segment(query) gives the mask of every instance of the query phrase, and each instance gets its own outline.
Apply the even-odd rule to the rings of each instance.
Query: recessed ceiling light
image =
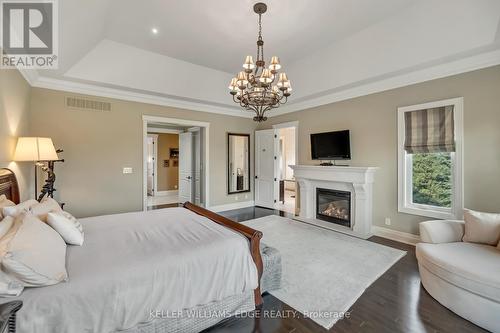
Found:
[[[154,35],[157,35],[159,32],[160,31],[156,28],[152,28],[151,31]]]

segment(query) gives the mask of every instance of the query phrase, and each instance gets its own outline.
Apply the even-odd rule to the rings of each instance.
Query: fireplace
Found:
[[[325,221],[330,222],[351,228],[351,193],[346,191],[333,190],[320,188],[316,188],[316,218]]]

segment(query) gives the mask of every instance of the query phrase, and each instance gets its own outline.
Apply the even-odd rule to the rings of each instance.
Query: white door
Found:
[[[278,193],[278,188],[279,184],[275,178],[276,166],[276,162],[277,142],[275,130],[271,129],[272,130],[266,130],[256,131],[255,140],[255,205],[270,208],[274,208],[276,196]]]
[[[147,194],[151,196],[155,196],[156,186],[156,166],[157,160],[156,162],[157,156],[157,135],[148,135],[147,138]]]
[[[193,180],[194,176],[193,171],[193,136],[191,132],[184,133],[180,133],[179,136],[179,199],[181,203],[188,201],[193,202],[193,186],[194,182]]]
[[[192,130],[193,140],[193,159],[194,163],[193,170],[193,192],[192,197],[194,197],[194,202],[197,206],[201,204],[201,172],[202,168],[201,163],[201,134],[200,129]]]

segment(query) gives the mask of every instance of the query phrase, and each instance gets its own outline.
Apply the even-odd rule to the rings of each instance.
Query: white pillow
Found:
[[[20,214],[27,211],[34,205],[38,204],[38,200],[31,199],[14,206],[9,206],[3,207],[3,216],[10,216],[15,217]]]
[[[41,221],[46,222],[47,222],[47,217],[48,213],[53,212],[60,212],[63,210],[60,206],[57,201],[52,198],[49,197],[45,197],[41,202],[34,205],[29,208],[31,214],[38,217]]]
[[[6,216],[8,217],[3,218],[0,223],[0,239],[6,235],[14,223],[14,218],[10,216]]]
[[[54,212],[48,213],[47,222],[52,228],[60,234],[67,244],[76,245],[82,245],[84,240],[84,234],[82,226],[78,220],[73,216],[69,213],[64,211]]]
[[[6,207],[15,206],[15,203],[7,199],[5,195],[1,195],[0,198],[0,219],[3,219],[4,215],[3,212],[3,208]]]
[[[500,214],[479,212],[471,210],[465,210],[464,213],[465,227],[465,231],[463,239],[464,242],[481,243],[495,246],[500,240]]]
[[[31,286],[36,287],[56,284],[67,279],[67,274],[65,265],[66,255],[66,245],[64,241],[57,232],[34,216],[27,213],[19,215],[16,219],[16,224],[21,218],[21,223],[17,231],[7,246],[7,251],[2,260],[2,264],[4,271],[23,283],[26,286]]]

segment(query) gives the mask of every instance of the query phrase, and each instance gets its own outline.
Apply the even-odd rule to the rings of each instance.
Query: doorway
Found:
[[[185,129],[173,125],[161,124],[163,125],[152,124],[148,125],[147,142],[147,205],[149,209],[171,205],[175,205],[181,202],[179,198],[179,137]]]
[[[296,164],[296,127],[280,127],[276,128],[278,144],[277,161],[277,178],[279,182],[279,191],[277,203],[275,208],[293,214],[295,213],[296,184],[293,173],[293,169],[289,166]]]
[[[207,206],[208,200],[208,183],[207,178],[208,158],[208,136],[209,124],[185,120],[159,117],[143,116],[143,124],[144,192],[144,210],[173,207],[185,202],[189,201],[202,206]]]
[[[293,170],[289,165],[295,165],[297,161],[298,151],[298,122],[291,122],[274,125],[273,129],[256,131],[255,142],[255,205],[269,208],[278,209],[295,215],[296,183],[293,174]]]
[[[148,132],[147,137],[147,192],[148,198],[155,196],[158,191],[157,182],[157,161],[158,159],[157,154],[158,138],[159,134],[152,134]]]

